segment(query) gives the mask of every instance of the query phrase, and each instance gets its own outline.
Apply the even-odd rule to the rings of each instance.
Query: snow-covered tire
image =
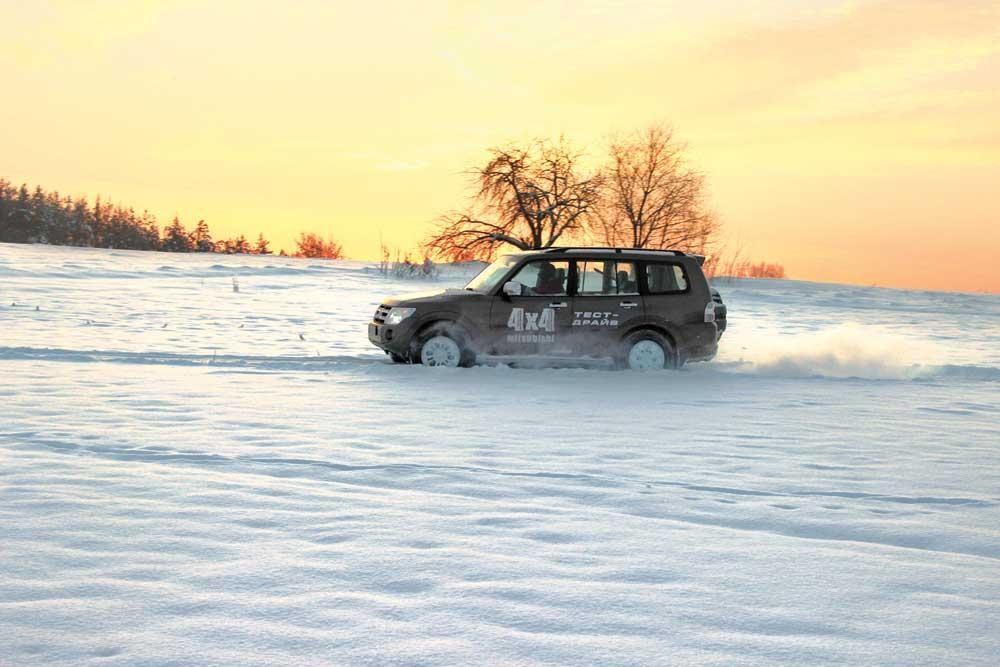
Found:
[[[419,363],[426,366],[467,367],[474,363],[475,356],[467,347],[464,336],[455,325],[442,324],[430,328],[420,335],[411,356],[414,363]]]
[[[671,369],[677,367],[677,355],[674,347],[667,338],[653,330],[641,330],[628,335],[624,338],[618,360],[618,367],[633,370],[653,370],[666,368]]]

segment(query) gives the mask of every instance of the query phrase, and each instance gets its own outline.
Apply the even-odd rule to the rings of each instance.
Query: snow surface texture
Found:
[[[719,360],[673,372],[637,373],[596,370],[433,369],[393,365],[366,341],[365,325],[382,296],[428,285],[388,280],[354,263],[0,245],[0,664],[776,664],[998,664],[1000,642],[1000,297],[754,280],[719,285],[731,311]],[[453,271],[438,284],[461,285],[465,276]]]

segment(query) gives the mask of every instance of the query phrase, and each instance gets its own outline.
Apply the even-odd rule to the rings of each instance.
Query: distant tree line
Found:
[[[189,232],[176,216],[161,232],[156,217],[147,211],[138,214],[134,208],[108,203],[98,197],[92,205],[83,197],[62,196],[57,192],[48,192],[39,187],[30,190],[26,184],[16,187],[7,180],[0,179],[0,242],[28,243],[174,252],[211,252],[233,254],[271,254],[270,244],[261,233],[253,243],[243,235],[227,239],[214,240],[207,223],[201,219]]]

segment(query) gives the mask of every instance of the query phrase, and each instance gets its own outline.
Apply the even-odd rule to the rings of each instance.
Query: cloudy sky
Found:
[[[399,3],[214,1],[100,2],[0,0],[0,177],[74,194],[103,195],[166,217],[205,218],[218,235],[263,233],[288,248],[299,229],[333,234],[354,257],[376,257],[380,235],[403,250],[415,246],[439,213],[461,206],[468,183],[462,171],[479,162],[489,145],[562,133],[597,158],[606,136],[657,122],[669,123],[688,144],[691,162],[708,176],[712,205],[724,222],[728,244],[755,259],[781,262],[794,278],[939,289],[1000,290],[1000,4],[993,0],[610,2]]]

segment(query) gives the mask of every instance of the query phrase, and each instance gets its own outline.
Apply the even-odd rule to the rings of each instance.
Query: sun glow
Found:
[[[188,225],[204,217],[220,235],[262,233],[288,249],[300,230],[335,236],[351,257],[375,258],[381,238],[404,251],[415,248],[440,213],[462,206],[468,182],[465,170],[482,161],[486,148],[501,142],[562,133],[597,159],[609,134],[668,121],[689,144],[691,160],[707,175],[713,205],[725,227],[728,242],[755,259],[783,262],[791,277],[939,289],[1000,290],[1000,271],[993,262],[1000,247],[1000,126],[1000,10],[995,2],[823,2],[701,3],[444,3],[216,2],[6,3],[0,31],[0,64],[7,73],[0,131],[0,177],[75,194],[103,195],[156,212],[162,224],[178,213]]]

